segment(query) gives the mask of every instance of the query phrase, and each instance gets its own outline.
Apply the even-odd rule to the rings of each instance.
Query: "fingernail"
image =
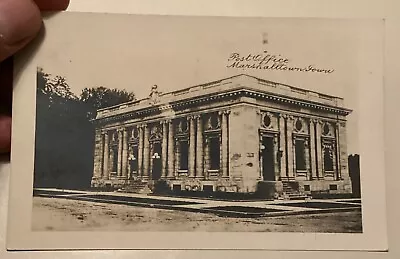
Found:
[[[41,26],[41,19],[40,12],[32,0],[0,0],[0,57],[2,60],[24,46],[27,42],[37,34]]]

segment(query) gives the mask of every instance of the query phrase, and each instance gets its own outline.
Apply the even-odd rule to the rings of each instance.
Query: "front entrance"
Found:
[[[263,179],[265,181],[275,181],[274,162],[274,144],[273,137],[262,136],[261,143],[260,158],[260,162]]]
[[[152,179],[154,180],[158,180],[161,178],[162,168],[162,157],[161,159],[162,153],[162,147],[161,143],[157,142],[153,144],[151,160],[152,158]]]

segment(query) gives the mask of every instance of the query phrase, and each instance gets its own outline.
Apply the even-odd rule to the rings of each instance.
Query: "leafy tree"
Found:
[[[98,109],[110,107],[116,105],[134,100],[136,99],[134,93],[127,92],[126,90],[110,89],[102,86],[95,88],[87,88],[83,89],[79,99],[88,106],[88,118],[93,120],[96,116],[96,112]]]
[[[94,117],[98,108],[102,108],[132,100],[134,99],[134,94],[115,89],[111,90],[104,87],[94,88],[86,88],[79,97],[73,94],[67,82],[66,78],[59,76],[53,76],[44,72],[42,68],[38,68],[37,73],[36,133],[35,148],[35,160],[34,187],[41,187],[80,188],[89,188],[93,169],[94,137],[94,127],[90,120]]]

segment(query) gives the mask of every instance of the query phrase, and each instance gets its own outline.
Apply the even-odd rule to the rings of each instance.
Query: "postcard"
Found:
[[[71,13],[46,15],[41,36],[16,58],[15,76],[12,161],[7,248],[11,250],[106,249],[235,249],[276,250],[356,250],[387,251],[383,130],[383,20],[353,19],[208,17]]]

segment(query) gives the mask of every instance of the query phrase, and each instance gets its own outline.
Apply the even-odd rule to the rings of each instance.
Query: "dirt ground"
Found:
[[[33,197],[32,229],[36,231],[153,231],[214,231],[218,232],[235,231],[268,232],[319,232],[338,233],[361,232],[361,212],[343,212],[315,215],[291,216],[268,218],[253,218],[249,219],[237,218],[225,218],[210,214],[135,207],[124,205],[106,204],[53,198]]]

